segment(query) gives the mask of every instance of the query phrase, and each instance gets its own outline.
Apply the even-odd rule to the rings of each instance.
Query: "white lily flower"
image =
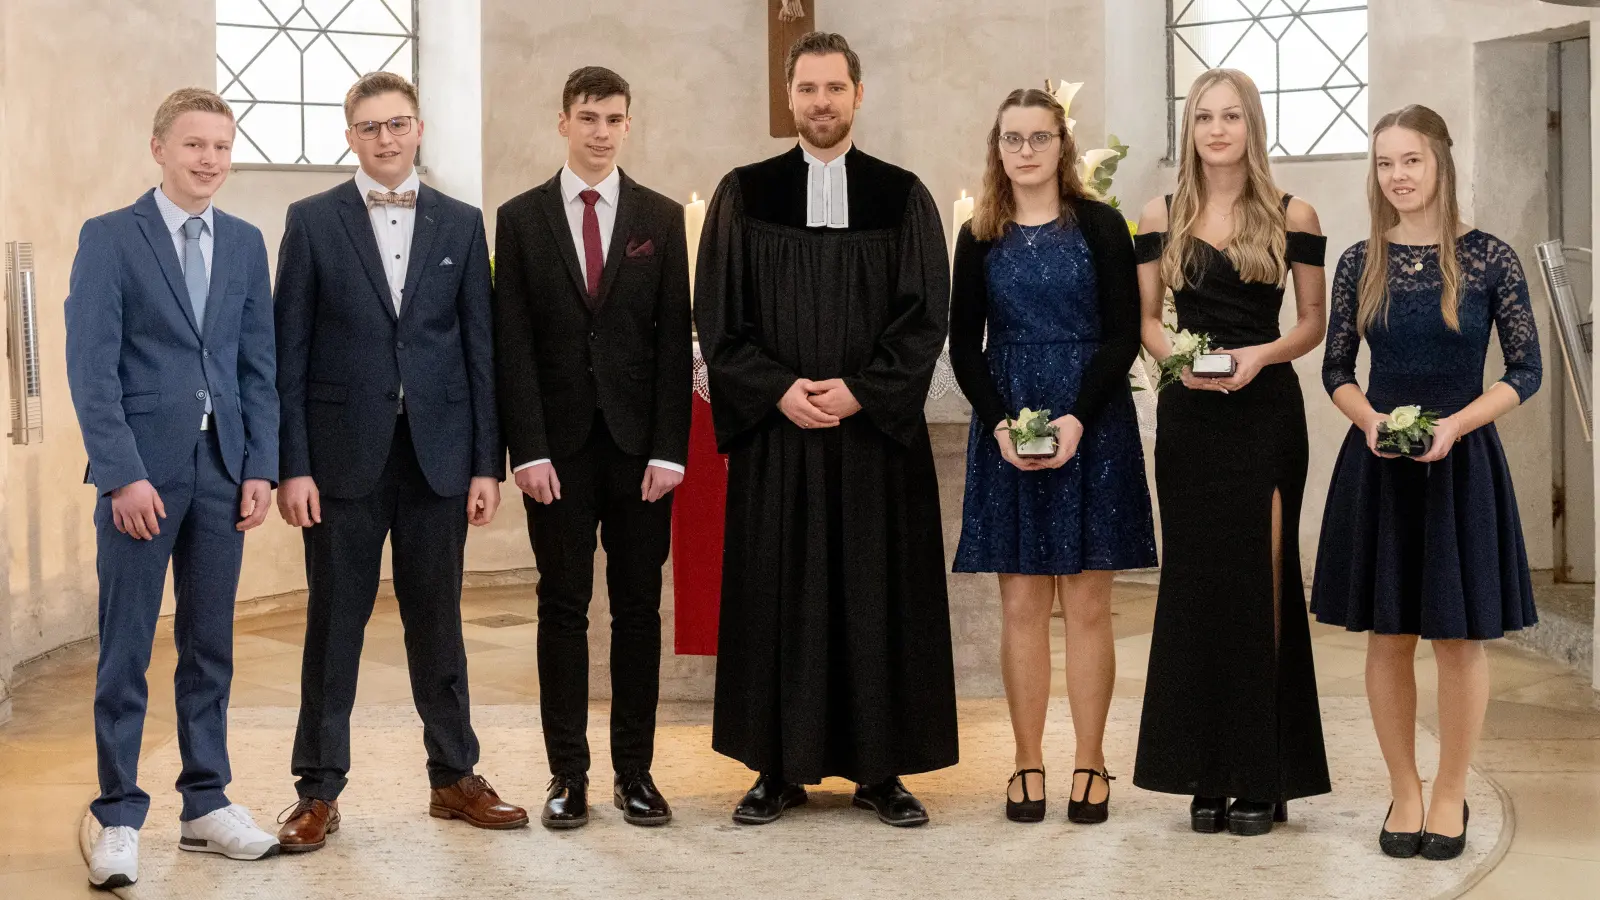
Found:
[[[1053,94],[1063,107],[1064,111],[1070,112],[1071,104],[1077,92],[1084,86],[1084,82],[1074,83],[1068,83],[1063,80],[1054,89]],[[1072,122],[1069,118],[1069,131],[1072,126]]]
[[[1095,179],[1096,172],[1101,165],[1108,160],[1119,157],[1118,152],[1110,149],[1099,149],[1089,151],[1082,156],[1079,165],[1079,172],[1081,180],[1087,185],[1092,183]]]

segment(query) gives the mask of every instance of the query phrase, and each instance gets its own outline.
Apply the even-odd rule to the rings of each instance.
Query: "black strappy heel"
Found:
[[[1016,771],[1008,782],[1007,789],[1006,814],[1009,820],[1018,822],[1035,823],[1045,819],[1046,801],[1043,797],[1036,799],[1030,799],[1025,775],[1036,773],[1041,776],[1042,786],[1046,775],[1042,768],[1029,768]],[[1010,785],[1018,780],[1022,779],[1023,801],[1011,801],[1009,794]]]
[[[1086,784],[1084,799],[1080,800],[1069,796],[1068,813],[1068,821],[1079,824],[1098,824],[1107,821],[1109,813],[1109,782],[1116,779],[1107,772],[1090,768],[1075,769],[1073,774],[1085,773],[1089,775]],[[1095,803],[1088,802],[1088,797],[1092,789],[1092,783],[1095,777],[1099,777],[1106,782],[1108,791],[1106,800]]]

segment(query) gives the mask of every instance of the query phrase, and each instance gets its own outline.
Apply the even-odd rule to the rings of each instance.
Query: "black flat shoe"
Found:
[[[859,785],[851,802],[854,807],[872,810],[883,823],[897,827],[913,827],[926,824],[929,820],[928,814],[920,801],[904,788],[897,776],[873,785]]]
[[[1109,782],[1116,779],[1107,772],[1090,768],[1088,769],[1075,769],[1074,774],[1085,773],[1089,775],[1086,784],[1084,799],[1080,800],[1069,796],[1068,813],[1068,821],[1079,824],[1096,824],[1105,822],[1108,818],[1109,792]],[[1092,782],[1096,776],[1107,782],[1107,799],[1096,803],[1090,803],[1087,799],[1092,788]]]
[[[669,805],[654,784],[648,771],[617,773],[614,788],[614,806],[622,811],[625,822],[639,826],[652,826],[665,825],[671,821],[672,815]]]
[[[1228,815],[1228,797],[1210,797],[1194,796],[1190,808],[1192,830],[1201,833],[1220,833],[1225,829]]]
[[[1470,818],[1470,809],[1464,800],[1463,805],[1463,831],[1459,836],[1449,837],[1426,831],[1422,832],[1419,853],[1424,858],[1436,861],[1445,861],[1459,857],[1464,850],[1467,838],[1466,827]]]
[[[1385,854],[1394,858],[1411,858],[1417,856],[1421,848],[1425,831],[1421,829],[1415,832],[1392,832],[1387,829],[1387,824],[1393,809],[1392,801],[1380,832],[1379,839],[1380,847]]]
[[[1046,800],[1042,797],[1038,799],[1031,799],[1028,790],[1026,776],[1035,773],[1041,776],[1041,786],[1045,777],[1044,769],[1020,769],[1012,775],[1007,786],[1006,815],[1009,820],[1017,822],[1032,823],[1043,821],[1046,809]],[[1019,801],[1010,800],[1009,787],[1021,778],[1023,799]]]
[[[585,773],[562,773],[553,776],[548,786],[549,791],[541,816],[541,822],[547,829],[570,829],[584,826],[588,821],[587,786],[589,781]]]
[[[1258,836],[1271,833],[1274,823],[1287,822],[1286,802],[1267,802],[1236,799],[1227,812],[1227,829],[1232,834],[1242,836]]]
[[[777,820],[789,808],[805,804],[809,798],[803,786],[785,781],[778,777],[762,774],[736,807],[732,817],[736,823],[750,825],[768,824]]]

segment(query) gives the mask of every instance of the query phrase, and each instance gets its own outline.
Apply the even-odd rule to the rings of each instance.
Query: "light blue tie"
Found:
[[[184,271],[186,286],[197,326],[203,332],[206,305],[209,289],[209,280],[200,241],[204,221],[199,217],[190,217],[183,225],[185,238],[184,253]],[[213,408],[208,393],[205,398],[205,413],[210,414]]]
[[[199,217],[191,217],[184,224],[185,241],[184,262],[185,280],[197,327],[203,330],[205,311],[209,289],[209,280],[200,241],[204,221]]]

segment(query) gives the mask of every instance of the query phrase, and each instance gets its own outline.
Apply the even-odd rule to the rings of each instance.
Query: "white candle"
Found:
[[[698,194],[693,192],[691,202],[684,207],[690,289],[692,297],[699,246],[706,214],[706,203],[698,199]]]
[[[972,218],[974,210],[975,199],[967,195],[966,191],[962,190],[960,199],[954,202],[952,213],[952,231],[951,244],[953,248],[962,225]]]

